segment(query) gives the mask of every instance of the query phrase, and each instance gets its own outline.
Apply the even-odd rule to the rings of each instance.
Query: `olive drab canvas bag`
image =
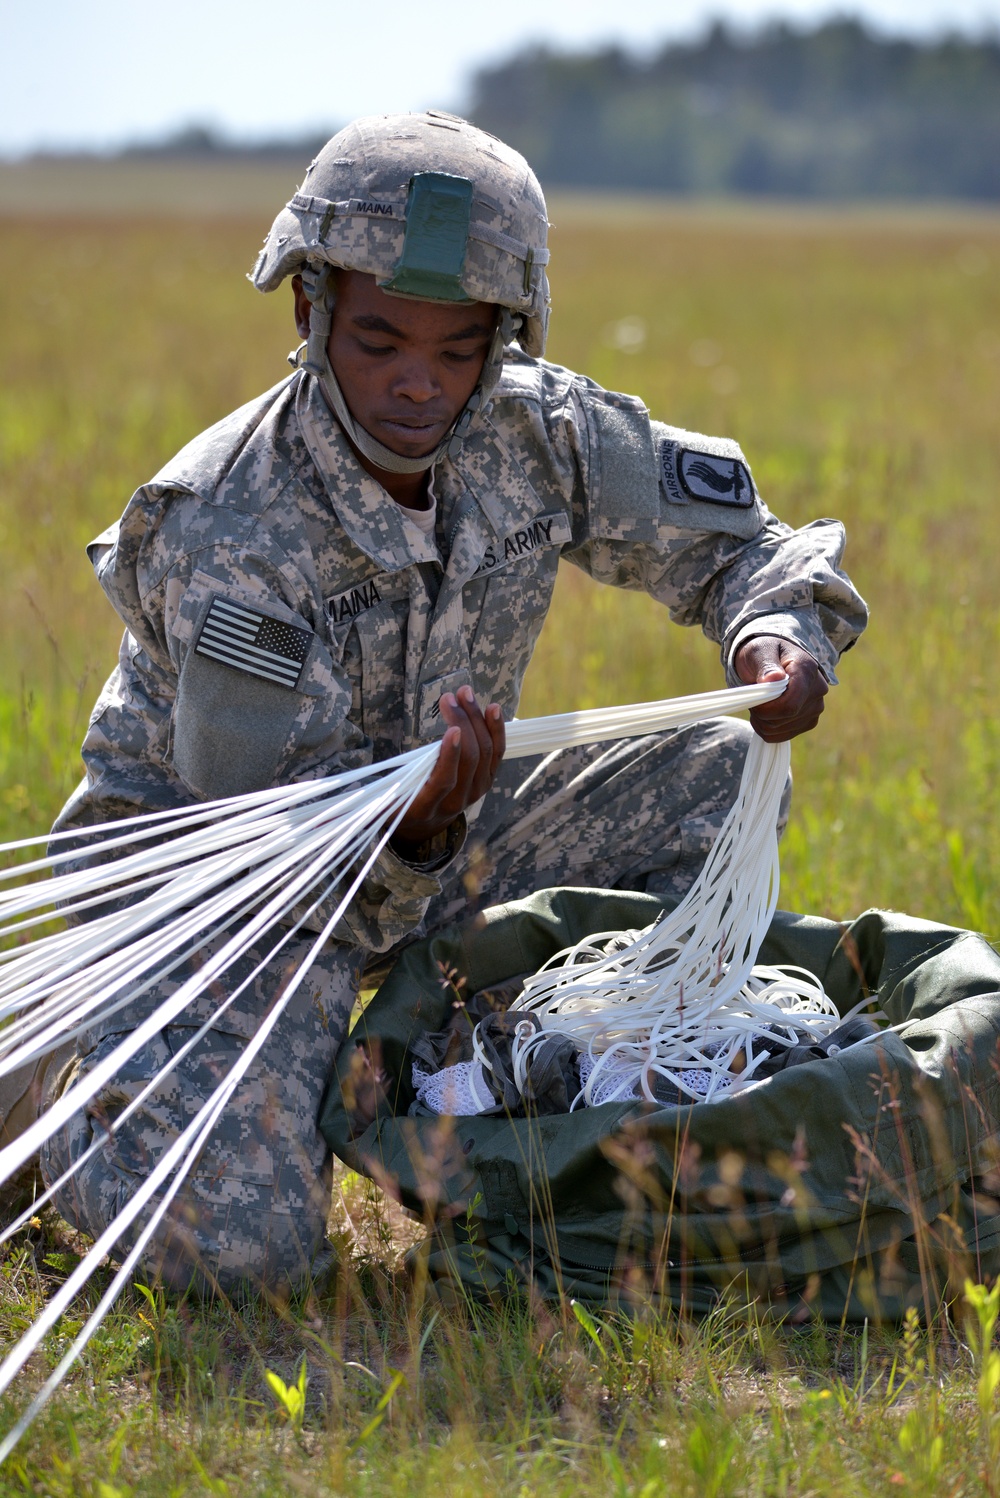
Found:
[[[646,926],[664,907],[654,896],[560,888],[494,909],[411,947],[401,956],[341,1051],[320,1126],[336,1154],[392,1191],[427,1222],[426,1263],[435,1279],[481,1297],[510,1293],[512,1288],[609,1304],[643,1293],[694,1311],[707,1310],[728,1290],[765,1300],[780,1313],[854,1319],[900,1316],[909,1304],[928,1310],[965,1278],[1000,1273],[1000,958],[980,935],[874,909],[847,924],[778,912],[760,953],[760,963],[800,965],[817,975],[842,1014],[868,996],[893,1027],[877,1039],[778,1073],[759,1085],[710,1103],[665,1108],[629,1100],[539,1117],[427,1117],[408,1114],[414,1100],[411,1049],[418,1034],[440,1031],[476,991],[537,969],[556,952],[590,933]],[[383,1077],[373,1122],[362,1128],[351,1119],[373,1064]]]

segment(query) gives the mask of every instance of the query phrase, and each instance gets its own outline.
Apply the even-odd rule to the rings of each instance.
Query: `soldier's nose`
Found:
[[[440,393],[440,386],[429,367],[417,361],[399,370],[393,385],[394,393],[421,404],[435,399]]]

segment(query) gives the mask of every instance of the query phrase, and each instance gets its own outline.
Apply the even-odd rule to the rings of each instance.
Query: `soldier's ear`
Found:
[[[294,312],[296,329],[300,339],[307,339],[309,334],[310,304],[304,290],[301,276],[295,275],[292,279],[292,286],[294,298]]]

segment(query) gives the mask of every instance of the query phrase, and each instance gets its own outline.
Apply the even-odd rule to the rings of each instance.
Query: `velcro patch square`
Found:
[[[298,627],[231,599],[214,596],[194,646],[196,652],[233,668],[289,688],[297,687],[314,633],[306,627]]]

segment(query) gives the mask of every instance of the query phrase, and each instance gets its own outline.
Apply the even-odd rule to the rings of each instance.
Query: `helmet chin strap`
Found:
[[[325,262],[318,266],[306,264],[301,269],[303,288],[310,303],[309,337],[294,359],[295,364],[317,378],[326,399],[351,442],[375,466],[392,473],[416,473],[428,471],[446,452],[453,457],[457,456],[477,414],[483,410],[496,388],[502,373],[504,349],[520,329],[521,318],[506,308],[502,309],[477,386],[447,435],[430,454],[416,458],[402,456],[380,442],[354,420],[331,365],[327,347],[332,324],[335,290],[331,278],[332,266]]]

